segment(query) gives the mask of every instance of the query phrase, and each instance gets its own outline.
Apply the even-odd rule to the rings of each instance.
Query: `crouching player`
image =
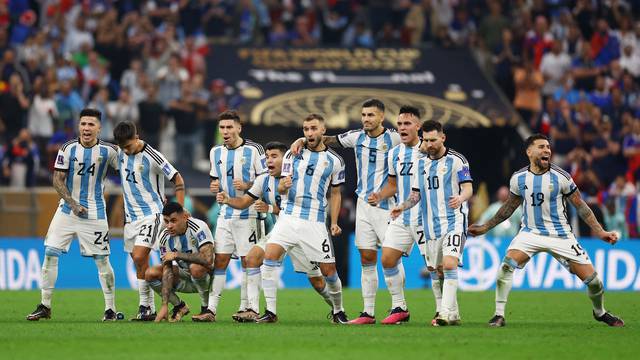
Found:
[[[280,213],[281,199],[278,189],[281,173],[283,157],[287,150],[286,145],[278,142],[271,142],[266,145],[266,154],[268,174],[263,174],[257,177],[252,187],[241,197],[230,198],[224,191],[217,194],[217,201],[221,204],[226,204],[237,209],[245,209],[253,204],[257,211],[263,213],[270,213],[276,216]],[[253,322],[258,318],[261,276],[260,268],[263,262],[268,235],[258,240],[257,244],[253,246],[247,256],[247,273],[248,277],[247,292],[249,305],[248,310],[234,317],[234,320],[241,322]],[[305,255],[300,246],[290,248],[289,254],[295,271],[307,274],[309,281],[315,289],[332,308],[333,304],[326,283],[318,265],[312,263]]]
[[[159,248],[163,264],[148,268],[145,274],[145,279],[155,291],[162,295],[162,305],[154,321],[159,322],[168,318],[168,302],[173,305],[172,314],[168,320],[172,322],[180,321],[182,317],[189,313],[189,308],[176,294],[176,292],[189,293],[198,293],[201,300],[201,313],[207,310],[210,280],[210,274],[213,264],[214,241],[210,230],[205,222],[191,217],[178,202],[169,202],[164,207],[162,212],[165,228],[160,234]]]

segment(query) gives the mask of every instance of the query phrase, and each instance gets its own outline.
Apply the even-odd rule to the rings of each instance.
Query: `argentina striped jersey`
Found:
[[[251,188],[247,191],[247,195],[251,196],[254,200],[262,199],[266,204],[276,206],[281,209],[281,196],[278,192],[278,187],[280,179],[272,176],[267,173],[264,174],[259,175],[255,180]]]
[[[365,202],[368,202],[368,198],[372,193],[380,191],[388,182],[388,156],[391,149],[400,143],[400,136],[395,130],[385,129],[382,134],[374,138],[367,135],[363,129],[354,130],[338,135],[337,139],[340,145],[345,148],[354,148],[357,172],[357,184],[356,195]],[[389,198],[380,202],[378,206],[383,209],[390,209],[394,204],[394,198]]]
[[[178,172],[166,159],[163,155],[145,143],[141,151],[135,154],[128,155],[121,151],[118,154],[120,166],[120,174],[123,190],[124,197],[126,222],[132,222],[147,216],[155,215],[161,213],[163,208],[164,192],[164,178],[172,180]]]
[[[211,168],[210,175],[212,179],[218,179],[220,183],[220,190],[225,192],[231,197],[240,197],[246,192],[237,190],[233,187],[233,180],[238,179],[245,183],[254,181],[257,176],[267,172],[265,152],[261,145],[244,138],[241,145],[234,149],[230,149],[223,145],[219,145],[212,148],[210,152],[210,158]],[[241,210],[233,208],[225,204],[220,207],[220,215],[224,216],[224,219],[241,219],[256,218],[257,214],[253,207]]]
[[[540,235],[567,238],[572,231],[567,217],[567,210],[565,198],[577,190],[577,186],[568,173],[555,164],[551,164],[549,170],[542,174],[535,174],[526,167],[521,169],[513,174],[510,180],[510,192],[523,198],[522,209],[522,218],[521,231],[530,232]]]
[[[441,158],[433,159],[427,156],[419,159],[412,185],[412,190],[421,192],[420,208],[425,236],[429,239],[437,239],[452,231],[465,232],[467,227],[468,206],[466,200],[458,209],[452,209],[448,204],[450,197],[454,195],[459,195],[461,190],[460,184],[472,181],[468,162],[463,156],[452,149],[447,148],[445,154]]]
[[[419,150],[421,142],[413,146],[408,146],[402,143],[391,149],[390,155],[388,159],[389,176],[396,177],[397,188],[396,193],[398,197],[397,199],[398,203],[402,203],[408,199],[412,191],[412,179],[417,169],[417,164],[419,159],[426,155]],[[398,217],[391,222],[405,225],[422,225],[422,219],[419,205],[406,210]]]
[[[104,181],[107,171],[107,165],[118,170],[117,154],[118,150],[115,145],[99,140],[97,144],[89,148],[85,148],[77,138],[64,144],[58,152],[54,167],[58,170],[67,172],[66,185],[73,199],[88,210],[86,219],[106,219],[106,213],[104,195]],[[64,214],[72,214],[72,208],[61,198],[60,205]]]
[[[285,154],[281,172],[282,177],[292,176],[292,186],[283,198],[281,211],[288,215],[292,215],[301,219],[320,222],[326,222],[327,194],[330,185],[335,186],[343,184],[345,180],[344,171],[345,167],[343,159],[334,151],[328,148],[326,150],[317,152],[304,148],[297,157],[289,151]]]
[[[159,249],[161,256],[169,252],[193,253],[197,253],[200,247],[206,244],[214,244],[214,239],[208,226],[204,221],[191,217],[187,221],[187,228],[184,234],[173,236],[170,235],[166,228],[161,231],[159,235]],[[181,261],[178,261],[178,265],[183,268],[189,269],[189,263]]]

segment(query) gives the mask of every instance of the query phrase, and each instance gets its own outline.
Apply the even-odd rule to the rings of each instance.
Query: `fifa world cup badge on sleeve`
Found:
[[[206,238],[206,233],[205,235],[204,231],[200,231],[197,235],[198,242],[199,241],[204,241]]]
[[[162,170],[165,174],[167,176],[170,174],[171,170],[168,164],[165,164],[162,169]]]
[[[62,165],[64,164],[64,156],[62,155],[58,155],[57,158],[57,164]]]

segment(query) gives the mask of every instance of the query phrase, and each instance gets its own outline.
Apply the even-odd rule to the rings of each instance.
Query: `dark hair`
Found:
[[[272,141],[274,142],[270,142],[265,145],[265,149],[266,151],[273,150],[280,150],[283,154],[287,152],[288,148],[285,144],[281,143],[282,142]]]
[[[420,112],[418,108],[410,105],[404,105],[400,108],[399,113],[399,115],[404,114],[411,114],[415,116],[416,118],[420,119]]]
[[[86,108],[82,109],[79,115],[79,118],[86,117],[93,117],[97,119],[99,121],[101,121],[102,114],[99,110],[92,108]]]
[[[321,115],[314,113],[310,113],[312,114],[307,115],[304,120],[305,121],[317,120],[321,122],[323,122],[326,120]]]
[[[383,102],[377,99],[373,98],[369,99],[367,99],[362,105],[363,108],[368,107],[375,107],[379,109],[380,111],[384,112],[385,110],[385,106]]]
[[[134,123],[130,121],[124,121],[117,124],[113,131],[114,138],[119,145],[121,145],[136,137],[137,131],[136,127]]]
[[[183,206],[176,202],[167,202],[164,206],[162,211],[162,215],[166,216],[170,216],[171,214],[176,213],[180,214],[184,213],[184,209]]]
[[[525,141],[525,147],[527,148],[531,146],[537,140],[544,140],[549,141],[548,137],[542,134],[538,133],[537,133],[528,137]]]
[[[423,132],[424,133],[436,130],[436,131],[440,133],[443,132],[443,127],[441,123],[435,120],[428,120],[423,123],[423,124],[421,128]]]
[[[237,111],[233,110],[228,110],[223,112],[218,115],[218,119],[219,121],[226,120],[233,120],[238,123],[240,123],[240,117]]]

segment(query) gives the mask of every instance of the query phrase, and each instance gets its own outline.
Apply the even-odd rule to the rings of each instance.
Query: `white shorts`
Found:
[[[587,252],[582,248],[572,233],[568,238],[562,238],[539,235],[534,233],[520,231],[511,242],[507,251],[513,249],[521,251],[527,254],[530,258],[539,252],[545,252],[549,253],[561,263],[565,268],[569,269],[569,262],[580,264],[592,264]]]
[[[462,253],[464,248],[464,244],[466,240],[466,234],[458,231],[452,231],[437,239],[428,240],[426,248],[426,257],[427,265],[431,267],[436,267],[442,264],[443,256],[452,256],[458,258],[459,266],[462,266]]]
[[[92,220],[80,218],[73,214],[64,214],[59,206],[50,224],[45,240],[45,246],[62,250],[64,253],[68,252],[72,240],[75,236],[79,239],[80,251],[82,256],[105,255],[110,255],[109,231],[107,219],[96,220]]]
[[[288,252],[295,247],[299,247],[309,262],[316,263],[335,263],[335,259],[332,241],[329,237],[325,223],[306,220],[288,215],[281,215],[275,225],[269,237],[268,243],[278,244]]]
[[[310,261],[306,256],[304,252],[300,246],[294,246],[289,250],[288,255],[290,256],[294,270],[295,272],[307,274],[308,277],[321,277],[322,275],[318,265]],[[262,238],[261,238],[256,246],[260,248],[264,251],[266,251],[266,245],[273,231]],[[286,255],[286,253],[280,260],[282,261]]]
[[[224,219],[222,216],[218,217],[215,235],[215,254],[235,254],[241,257],[245,257],[253,246],[258,244],[258,240],[262,238],[264,233],[264,222],[255,218],[247,219]]]
[[[373,207],[363,200],[359,198],[357,200],[356,213],[355,236],[355,244],[358,249],[369,250],[376,250],[382,246],[387,228],[390,221],[390,211],[377,207]]]
[[[145,217],[129,223],[125,223],[124,228],[124,248],[125,252],[131,253],[135,246],[139,246],[154,249],[156,246],[156,238],[164,228],[164,223],[161,214],[157,214]]]
[[[414,244],[417,245],[421,255],[424,257],[426,253],[426,242],[422,225],[405,225],[395,222],[391,222],[388,227],[385,236],[383,246],[397,250],[409,255],[410,255]]]
[[[197,293],[198,291],[197,287],[191,276],[189,270],[175,264],[174,266],[178,267],[179,275],[179,280],[174,289],[176,292],[185,293]],[[210,274],[207,274],[206,277],[207,281],[210,281]]]

